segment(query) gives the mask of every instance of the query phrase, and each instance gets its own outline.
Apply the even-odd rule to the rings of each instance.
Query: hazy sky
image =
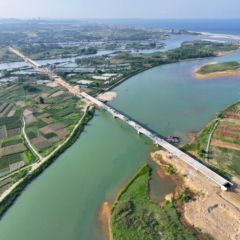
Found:
[[[0,9],[0,18],[34,18],[38,17],[45,18],[240,18],[240,0],[1,0]]]

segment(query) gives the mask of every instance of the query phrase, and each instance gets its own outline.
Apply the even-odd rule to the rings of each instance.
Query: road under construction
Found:
[[[79,89],[67,83],[59,77],[54,75],[49,69],[40,67],[37,63],[26,57],[18,51],[14,49],[9,47],[9,50],[13,52],[22,58],[27,63],[32,67],[41,72],[49,75],[49,77],[67,89],[76,96],[87,99],[98,106],[112,114],[113,117],[121,119],[122,121],[131,126],[136,130],[138,134],[142,134],[149,138],[153,143],[154,145],[161,146],[173,155],[177,157],[192,167],[197,171],[201,172],[203,174],[209,179],[216,183],[221,189],[225,191],[234,184],[225,179],[207,167],[191,157],[163,139],[138,124],[132,120],[121,114],[107,105],[93,97],[89,95],[84,92],[79,92]]]

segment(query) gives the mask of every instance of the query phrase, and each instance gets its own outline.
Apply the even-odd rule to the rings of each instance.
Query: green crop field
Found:
[[[236,69],[240,68],[240,64],[239,63],[235,61],[230,61],[232,62],[227,62],[215,64],[211,64],[202,66],[197,72],[197,73],[202,74],[206,74],[222,71],[232,70],[236,70]]]
[[[8,147],[2,148],[0,150],[0,156],[6,156],[11,155],[16,153],[20,153],[25,151],[27,150],[26,146],[22,143],[15,145],[13,145]]]
[[[172,202],[169,203],[161,207],[156,203],[150,200],[149,199],[149,181],[150,169],[146,164],[134,177],[119,194],[117,199],[118,199],[111,211],[111,232],[113,240],[143,240],[150,239],[148,240],[163,239],[159,236],[164,236],[164,239],[189,240],[195,239],[192,234],[185,229],[178,219],[178,215]]]

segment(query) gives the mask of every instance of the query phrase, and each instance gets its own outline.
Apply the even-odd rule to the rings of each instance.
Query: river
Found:
[[[98,220],[98,212],[103,201],[108,200],[112,204],[118,192],[145,162],[155,169],[158,167],[149,159],[149,153],[157,149],[144,136],[140,136],[132,129],[117,119],[113,119],[107,112],[97,110],[94,117],[88,124],[78,140],[66,151],[48,168],[24,190],[21,195],[3,216],[0,222],[0,234],[1,240],[40,240],[44,239],[73,240],[100,240],[104,239]],[[132,77],[114,89],[118,93],[118,97],[108,104],[162,136],[165,136],[168,122],[171,122],[167,135],[173,134],[181,137],[181,143],[187,143],[186,132],[198,131],[214,118],[216,112],[239,100],[240,84],[240,77],[232,77],[212,79],[197,80],[193,78],[193,71],[196,66],[200,66],[207,62],[216,61],[226,61],[235,60],[240,61],[240,52],[218,58],[183,62],[156,67]],[[150,184],[159,201],[172,190],[172,185],[158,180],[158,184]],[[153,179],[157,180],[155,171],[153,171]]]

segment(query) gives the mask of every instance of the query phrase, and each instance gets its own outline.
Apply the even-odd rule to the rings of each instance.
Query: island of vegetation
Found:
[[[148,165],[144,165],[140,170],[127,184],[120,192],[114,205],[111,211],[111,219],[110,223],[111,229],[111,236],[112,240],[130,240],[163,239],[190,240],[196,239],[190,232],[186,230],[179,220],[179,217],[174,200],[168,201],[162,206],[160,206],[155,202],[154,202],[149,199],[149,187],[150,173],[151,169]],[[187,201],[186,197],[182,195],[178,198],[182,201]]]
[[[239,63],[235,61],[230,61],[232,62],[226,62],[222,63],[214,62],[206,64],[199,69],[197,68],[195,69],[194,74],[195,78],[199,79],[210,78],[220,77],[229,76],[239,76],[240,74],[240,63]]]

